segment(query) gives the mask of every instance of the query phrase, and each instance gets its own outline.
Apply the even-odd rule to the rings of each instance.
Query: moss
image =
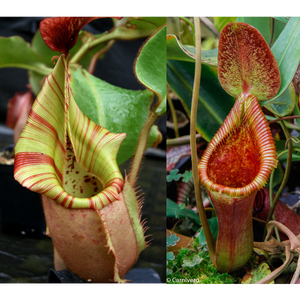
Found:
[[[175,259],[167,262],[167,268],[172,270],[172,273],[167,275],[167,283],[174,284],[183,284],[181,283],[190,284],[227,284],[238,283],[239,279],[229,274],[225,273],[220,273],[215,267],[211,261],[209,255],[208,251],[204,247],[200,247],[199,251],[197,248],[194,250],[183,248],[175,255]],[[191,261],[194,255],[198,255],[202,259],[200,263],[192,267],[183,267],[183,260],[189,258]]]

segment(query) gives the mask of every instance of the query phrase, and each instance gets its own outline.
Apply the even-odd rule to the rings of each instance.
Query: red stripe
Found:
[[[53,80],[53,81],[57,87],[57,88],[60,92],[62,97],[64,98],[64,93],[60,88],[59,84],[58,83],[53,75],[53,73],[51,73],[50,76],[51,76],[51,80]],[[56,91],[52,86],[49,79],[49,76],[46,77],[48,78],[46,78],[49,85],[51,89],[52,89],[59,99],[61,101],[60,97],[57,93]]]
[[[93,202],[92,198],[89,198],[89,205],[91,209],[94,209],[95,208],[94,204],[94,200]]]
[[[38,164],[39,165],[43,164],[47,164],[51,165],[54,169],[58,177],[62,180],[62,175],[61,173],[55,164],[53,158],[48,155],[42,153],[36,152],[20,152],[16,154],[15,158],[15,162],[14,171],[15,173],[22,169],[23,167],[30,166]],[[34,176],[32,176],[28,178],[32,178]]]
[[[40,123],[43,127],[45,127],[51,131],[54,135],[56,138],[58,145],[62,150],[64,154],[64,148],[60,140],[59,139],[56,128],[53,126],[39,115],[32,110],[30,116],[31,117],[36,121]],[[37,127],[35,127],[39,130],[41,130],[41,128]],[[32,126],[36,126],[31,123],[30,124]]]
[[[63,201],[59,203],[63,206],[65,206],[67,202],[69,199],[68,195],[69,197],[68,193],[63,200]]]

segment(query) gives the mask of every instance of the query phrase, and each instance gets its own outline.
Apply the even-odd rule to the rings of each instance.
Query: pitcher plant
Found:
[[[259,101],[271,99],[276,95],[280,87],[281,80],[278,65],[269,47],[258,30],[250,25],[240,22],[231,22],[224,27],[220,35],[218,55],[218,75],[221,85],[225,91],[236,98],[236,102],[222,125],[209,144],[198,165],[200,181],[206,189],[217,213],[219,228],[213,261],[217,269],[222,272],[232,272],[244,266],[251,254],[253,247],[253,237],[252,220],[253,204],[256,194],[267,182],[270,175],[277,164],[277,156],[274,141],[269,126],[260,106]]]
[[[76,43],[78,36],[84,26],[96,18],[57,18],[43,19],[40,24],[40,32],[45,43],[54,51],[58,51],[60,55],[51,59],[55,64],[53,71],[45,78],[43,87],[35,100],[24,129],[15,148],[15,165],[14,176],[24,187],[41,194],[48,232],[52,239],[54,247],[54,264],[56,270],[68,269],[88,282],[126,282],[123,278],[135,263],[140,252],[147,247],[148,243],[145,239],[145,225],[141,218],[142,199],[138,194],[135,184],[143,153],[146,147],[155,146],[161,141],[161,135],[153,123],[164,111],[164,96],[159,84],[154,87],[151,81],[143,71],[145,61],[141,56],[150,54],[151,47],[164,47],[165,33],[165,26],[157,27],[143,46],[135,63],[136,78],[148,88],[144,91],[138,91],[129,100],[124,97],[124,104],[127,110],[121,105],[113,111],[110,106],[115,105],[107,92],[105,100],[99,92],[93,92],[97,85],[106,83],[94,83],[97,79],[81,68],[71,63],[70,50]],[[129,140],[130,151],[135,151],[136,155],[133,160],[131,172],[123,178],[118,165],[118,155],[122,142],[132,135],[138,144],[132,144],[133,138]],[[100,98],[95,122],[82,111],[91,100],[90,95]],[[153,61],[158,74],[163,73],[163,60],[159,54]],[[131,126],[140,116],[141,123],[139,131]],[[156,94],[157,101],[150,112],[150,104]],[[111,125],[119,114],[123,116],[117,124]],[[107,126],[113,127],[114,132],[108,131]],[[134,116],[132,106],[136,111]]]

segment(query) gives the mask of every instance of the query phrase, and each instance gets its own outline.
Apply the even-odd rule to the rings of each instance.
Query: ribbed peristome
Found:
[[[268,124],[256,98],[253,94],[249,94],[245,95],[241,93],[231,111],[218,131],[209,144],[199,163],[198,168],[201,182],[209,191],[224,194],[233,197],[245,197],[262,188],[266,183],[271,173],[277,164],[277,156],[274,141]],[[218,172],[224,172],[223,167],[227,167],[223,177],[229,176],[235,168],[234,164],[238,164],[238,169],[235,174],[243,178],[243,176],[248,176],[248,180],[236,182],[231,182],[231,184],[227,185],[219,181],[215,182],[210,174],[215,174],[218,178]],[[232,144],[236,144],[234,150],[231,154],[227,151],[223,166],[222,164],[222,158],[215,167],[212,160],[222,156],[222,155]],[[247,152],[247,147],[250,147],[249,142],[254,142],[251,146],[255,153],[247,154],[243,157],[239,157],[239,151],[243,152]],[[243,134],[247,134],[249,139],[239,139],[240,134],[236,134],[238,131]],[[254,175],[250,176],[246,172],[253,169],[257,170]],[[248,167],[241,165],[242,159],[247,161]],[[228,163],[233,161],[233,165]],[[243,143],[247,140],[249,143]]]

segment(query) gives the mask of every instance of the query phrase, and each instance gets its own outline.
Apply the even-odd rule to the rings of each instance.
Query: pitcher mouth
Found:
[[[25,187],[35,192],[45,195],[67,208],[84,208],[101,209],[115,201],[120,199],[120,194],[124,185],[124,181],[116,160],[120,145],[126,136],[126,133],[112,133],[95,123],[82,113],[76,103],[69,85],[69,73],[68,64],[69,56],[61,55],[52,73],[48,76],[42,89],[32,107],[28,120],[16,146],[14,177]]]
[[[208,146],[198,165],[199,174],[201,182],[209,191],[221,193],[234,197],[245,197],[262,188],[266,183],[271,173],[277,164],[277,156],[274,141],[268,124],[255,96],[251,94],[245,95],[241,93],[238,98],[233,108],[221,127]]]

